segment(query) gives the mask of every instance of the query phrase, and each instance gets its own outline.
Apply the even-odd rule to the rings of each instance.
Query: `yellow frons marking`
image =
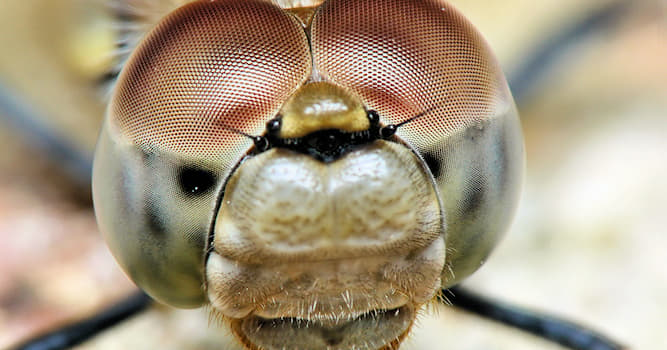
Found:
[[[318,7],[316,6],[311,6],[307,7],[301,7],[289,8],[285,11],[292,13],[297,18],[301,21],[302,25],[306,28],[310,25],[312,18],[315,12]]]
[[[369,129],[370,125],[364,108],[359,98],[343,88],[328,82],[315,82],[304,85],[293,94],[281,108],[282,126],[278,137],[283,138],[298,138],[319,130],[336,129],[346,132],[355,132]]]

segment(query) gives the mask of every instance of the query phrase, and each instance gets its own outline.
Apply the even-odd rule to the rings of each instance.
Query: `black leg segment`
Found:
[[[48,332],[28,340],[14,347],[15,350],[52,350],[67,349],[81,343],[103,331],[146,309],[151,304],[152,299],[142,292],[136,292],[136,293],[93,316],[65,326],[59,329]]]
[[[574,350],[621,350],[626,348],[601,334],[569,321],[511,306],[489,299],[460,287],[453,287],[442,292],[440,301],[449,304],[478,315],[522,330]]]

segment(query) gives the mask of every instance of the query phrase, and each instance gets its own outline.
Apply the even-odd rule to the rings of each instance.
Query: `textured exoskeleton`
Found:
[[[509,225],[516,205],[523,171],[523,141],[516,109],[502,72],[482,37],[463,16],[442,0],[333,0],[304,5],[256,0],[191,1],[165,17],[145,36],[126,64],[114,90],[96,152],[93,189],[99,225],[116,259],[140,287],[159,301],[185,309],[206,304],[228,321],[237,337],[248,349],[333,349],[397,347],[408,332],[419,309],[442,289],[456,284],[481,266]]]

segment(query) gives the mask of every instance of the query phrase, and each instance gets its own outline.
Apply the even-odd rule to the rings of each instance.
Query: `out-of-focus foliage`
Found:
[[[69,139],[76,145],[90,151],[94,146],[97,134],[97,127],[103,115],[103,106],[100,102],[100,91],[96,89],[96,84],[113,62],[114,38],[110,16],[101,5],[101,1],[80,0],[57,1],[35,0],[10,0],[0,2],[0,45],[3,53],[0,57],[0,82],[26,101],[39,115],[44,116],[43,121],[58,134]]]

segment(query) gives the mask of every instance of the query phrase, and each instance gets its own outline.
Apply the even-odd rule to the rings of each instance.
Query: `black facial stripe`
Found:
[[[356,132],[345,132],[335,129],[328,129],[311,133],[303,137],[286,139],[274,138],[270,139],[270,142],[273,147],[279,147],[286,148],[301,153],[308,154],[321,161],[328,162],[334,161],[358,145],[367,144],[378,138],[373,136],[372,130],[367,130]]]

